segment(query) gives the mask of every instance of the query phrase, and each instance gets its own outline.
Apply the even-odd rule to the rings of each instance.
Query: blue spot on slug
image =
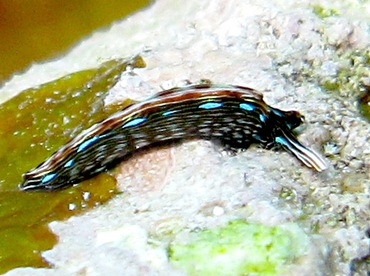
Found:
[[[262,140],[261,136],[257,134],[253,134],[252,136],[255,140],[260,141]]]
[[[42,178],[41,183],[43,183],[44,184],[51,181],[56,178],[58,174],[56,173],[51,173],[46,175]]]
[[[69,160],[64,166],[66,168],[70,167],[74,165],[75,161],[72,159],[73,160]]]
[[[283,113],[279,110],[271,108],[271,111],[276,115],[283,118],[284,117]]]
[[[81,144],[80,145],[77,150],[77,152],[80,152],[84,150],[90,146],[100,138],[99,136],[94,136],[96,137],[93,137],[85,141]]]
[[[213,109],[218,108],[223,106],[223,103],[212,102],[209,102],[199,105],[199,108],[204,109]]]
[[[275,142],[282,145],[288,146],[288,143],[286,139],[278,136],[279,137],[275,137]]]
[[[265,123],[267,119],[267,117],[265,115],[261,114],[259,115],[260,121],[261,121]]]
[[[248,111],[253,111],[255,108],[255,106],[251,104],[245,103],[241,103],[239,106],[240,108],[245,110]]]
[[[172,114],[178,112],[175,110],[171,110],[173,111],[167,111],[162,113],[163,116],[168,116]]]
[[[139,125],[148,120],[146,119],[148,118],[136,118],[126,123],[122,126],[122,128],[131,127]]]

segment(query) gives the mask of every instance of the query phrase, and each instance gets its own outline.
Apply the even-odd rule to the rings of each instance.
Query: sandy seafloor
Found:
[[[206,141],[190,141],[138,155],[119,165],[118,184],[122,193],[107,203],[80,216],[50,223],[50,228],[59,236],[59,243],[51,250],[43,253],[43,257],[55,267],[48,269],[20,268],[10,271],[5,275],[183,275],[169,264],[165,250],[165,243],[157,240],[154,247],[150,237],[181,229],[210,228],[224,224],[232,219],[241,218],[271,226],[293,223],[306,233],[309,245],[303,260],[291,268],[290,275],[350,275],[350,261],[369,255],[369,240],[365,233],[369,227],[370,124],[358,112],[355,92],[344,89],[340,91],[328,91],[319,83],[325,78],[334,78],[343,66],[342,53],[365,52],[370,47],[370,1],[302,1],[272,0],[250,1],[225,0],[179,1],[159,0],[150,7],[87,38],[63,57],[43,64],[36,64],[23,74],[15,76],[0,90],[1,102],[25,89],[76,71],[97,66],[107,60],[141,54],[147,64],[146,68],[134,70],[135,75],[125,73],[110,93],[107,103],[127,97],[139,100],[146,98],[162,88],[168,88],[186,80],[196,82],[201,79],[209,79],[217,83],[244,85],[262,91],[266,102],[272,106],[286,110],[299,110],[306,118],[305,127],[299,136],[300,141],[325,157],[329,167],[325,172],[318,173],[306,167],[286,152],[275,152],[252,147],[247,151],[231,156],[218,146]],[[353,77],[352,82],[370,83],[370,79]],[[366,266],[362,265],[355,275],[366,275]],[[290,197],[281,196],[285,191],[289,191]],[[321,15],[313,8],[323,8]]]

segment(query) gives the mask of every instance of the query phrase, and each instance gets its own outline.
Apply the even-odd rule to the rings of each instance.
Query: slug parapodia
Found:
[[[307,166],[321,172],[327,167],[322,158],[315,153],[298,142],[291,130],[303,123],[303,118],[297,111],[284,111],[268,106],[263,100],[261,94],[252,89],[239,86],[217,86],[209,84],[199,84],[166,90],[144,101],[132,105],[85,130],[56,152],[44,162],[24,175],[24,182],[19,186],[23,190],[54,190],[70,186],[87,179],[105,170],[129,155],[140,149],[167,141],[194,138],[217,140],[231,150],[246,149],[254,142],[265,148],[276,148],[280,147],[290,152]]]

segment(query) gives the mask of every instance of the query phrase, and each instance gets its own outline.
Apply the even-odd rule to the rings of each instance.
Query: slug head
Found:
[[[271,107],[271,111],[275,120],[281,124],[286,126],[288,130],[293,130],[299,126],[304,122],[304,116],[299,113],[300,112],[294,111],[283,111],[278,109],[272,108]]]

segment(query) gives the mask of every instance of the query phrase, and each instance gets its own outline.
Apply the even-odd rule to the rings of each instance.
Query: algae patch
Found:
[[[331,8],[327,8],[323,6],[319,5],[313,5],[312,8],[313,12],[319,17],[323,19],[329,17],[334,16],[338,16],[339,14],[340,13],[336,10]]]
[[[361,115],[369,120],[369,106],[370,68],[370,49],[358,50],[351,50],[341,49],[339,44],[337,47],[339,47],[330,59],[324,61],[316,60],[312,63],[312,68],[308,70],[304,70],[303,74],[314,81],[323,89],[339,99],[342,99],[346,102],[356,101],[358,103],[356,107]]]
[[[169,258],[174,267],[185,271],[191,275],[279,275],[285,271],[289,265],[294,263],[295,259],[303,255],[307,249],[307,236],[297,227],[270,227],[259,224],[250,223],[240,220],[235,220],[225,226],[217,228],[204,230],[192,233],[186,243],[175,241],[171,243],[168,250]]]
[[[333,77],[327,77],[319,78],[320,85],[326,90],[330,91],[343,97],[356,97],[358,100],[358,108],[360,113],[370,121],[369,112],[369,92],[370,60],[370,50],[368,49],[363,51],[347,51],[339,55],[336,62],[338,67],[337,74]]]
[[[0,106],[0,168],[0,274],[13,268],[24,266],[44,267],[48,265],[39,254],[43,251],[49,249],[56,243],[56,237],[47,229],[47,223],[54,220],[64,219],[105,202],[116,194],[116,183],[114,178],[108,174],[102,174],[73,188],[56,193],[26,192],[19,191],[18,186],[22,181],[22,174],[41,163],[61,146],[82,130],[105,118],[118,109],[105,109],[103,101],[108,90],[116,84],[121,74],[128,66],[137,67],[145,67],[144,60],[140,56],[127,60],[111,60],[94,69],[85,70],[68,75],[54,81],[24,91]]]
[[[324,77],[320,80],[320,84],[328,91],[336,91],[341,95],[347,96],[355,94],[360,94],[364,89],[363,85],[365,78],[368,78],[370,74],[370,50],[366,49],[368,50],[362,51],[357,50],[341,52],[339,51],[338,55],[334,61],[337,67],[337,72],[334,77]]]

